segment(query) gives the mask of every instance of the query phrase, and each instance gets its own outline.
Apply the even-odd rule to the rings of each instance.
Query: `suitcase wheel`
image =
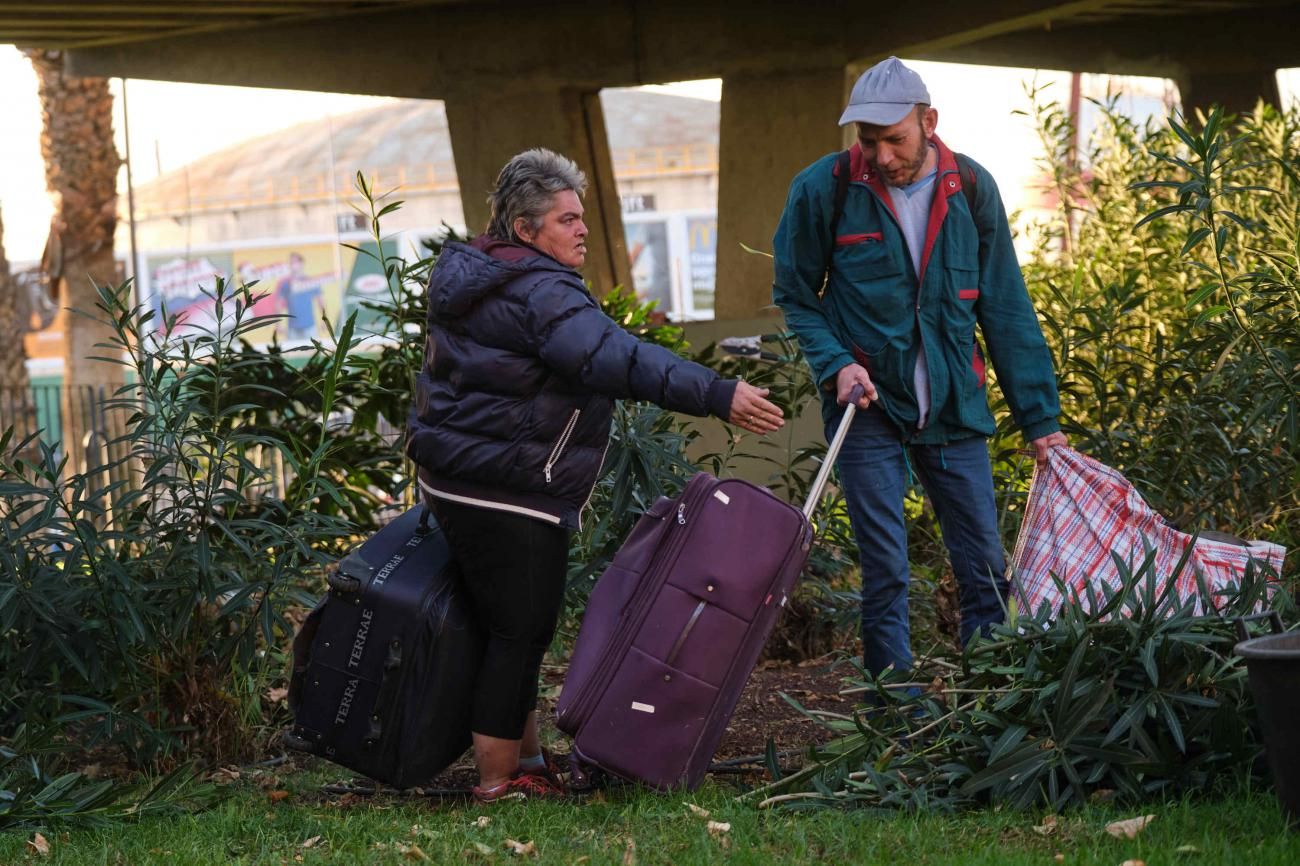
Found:
[[[299,751],[314,753],[315,749],[314,744],[307,739],[291,731],[284,731],[282,735],[282,741],[286,747]]]
[[[574,754],[570,753],[568,760],[569,775],[567,787],[573,792],[579,794],[587,794],[609,786],[610,780],[606,772],[594,765],[584,762]]]

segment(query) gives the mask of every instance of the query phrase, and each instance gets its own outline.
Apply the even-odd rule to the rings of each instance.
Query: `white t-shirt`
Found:
[[[916,273],[919,278],[927,228],[937,175],[937,167],[925,176],[904,187],[887,187]],[[924,344],[919,342],[916,364],[914,370],[914,385],[919,411],[917,429],[922,429],[927,425],[930,406],[928,370]]]

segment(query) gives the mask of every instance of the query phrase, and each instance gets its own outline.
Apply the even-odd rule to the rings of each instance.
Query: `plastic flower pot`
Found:
[[[1268,617],[1275,633],[1245,640],[1248,634],[1243,620],[1237,620],[1238,633],[1244,639],[1235,646],[1235,653],[1245,660],[1269,765],[1275,780],[1275,789],[1293,831],[1300,831],[1300,738],[1297,734],[1296,722],[1300,717],[1300,632],[1284,632],[1278,614],[1269,612]]]

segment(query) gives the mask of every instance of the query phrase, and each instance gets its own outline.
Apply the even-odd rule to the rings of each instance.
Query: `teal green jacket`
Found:
[[[823,396],[823,417],[828,423],[842,412],[835,402],[836,372],[856,360],[867,368],[878,391],[880,406],[909,442],[937,444],[996,431],[986,396],[984,358],[975,333],[977,322],[1013,417],[1029,441],[1058,431],[1059,400],[1052,362],[1016,258],[1005,212],[993,177],[971,161],[976,182],[973,220],[953,153],[936,137],[938,172],[919,275],[915,271],[887,190],[855,144],[850,153],[851,180],[835,239],[829,236],[834,195],[837,153],[819,159],[794,178],[774,241],[774,302],[783,310],[787,326],[795,332]],[[918,344],[926,350],[931,402],[927,427],[917,432],[918,409],[913,380]]]

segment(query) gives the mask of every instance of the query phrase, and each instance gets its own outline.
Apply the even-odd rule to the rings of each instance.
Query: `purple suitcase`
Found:
[[[573,737],[573,752],[578,761],[662,790],[697,787],[704,777],[745,684],[806,561],[813,533],[809,520],[854,414],[850,403],[802,512],[761,487],[736,479],[720,480],[706,473],[696,474],[676,499],[661,498],[640,520],[592,591],[557,708],[559,728]]]

